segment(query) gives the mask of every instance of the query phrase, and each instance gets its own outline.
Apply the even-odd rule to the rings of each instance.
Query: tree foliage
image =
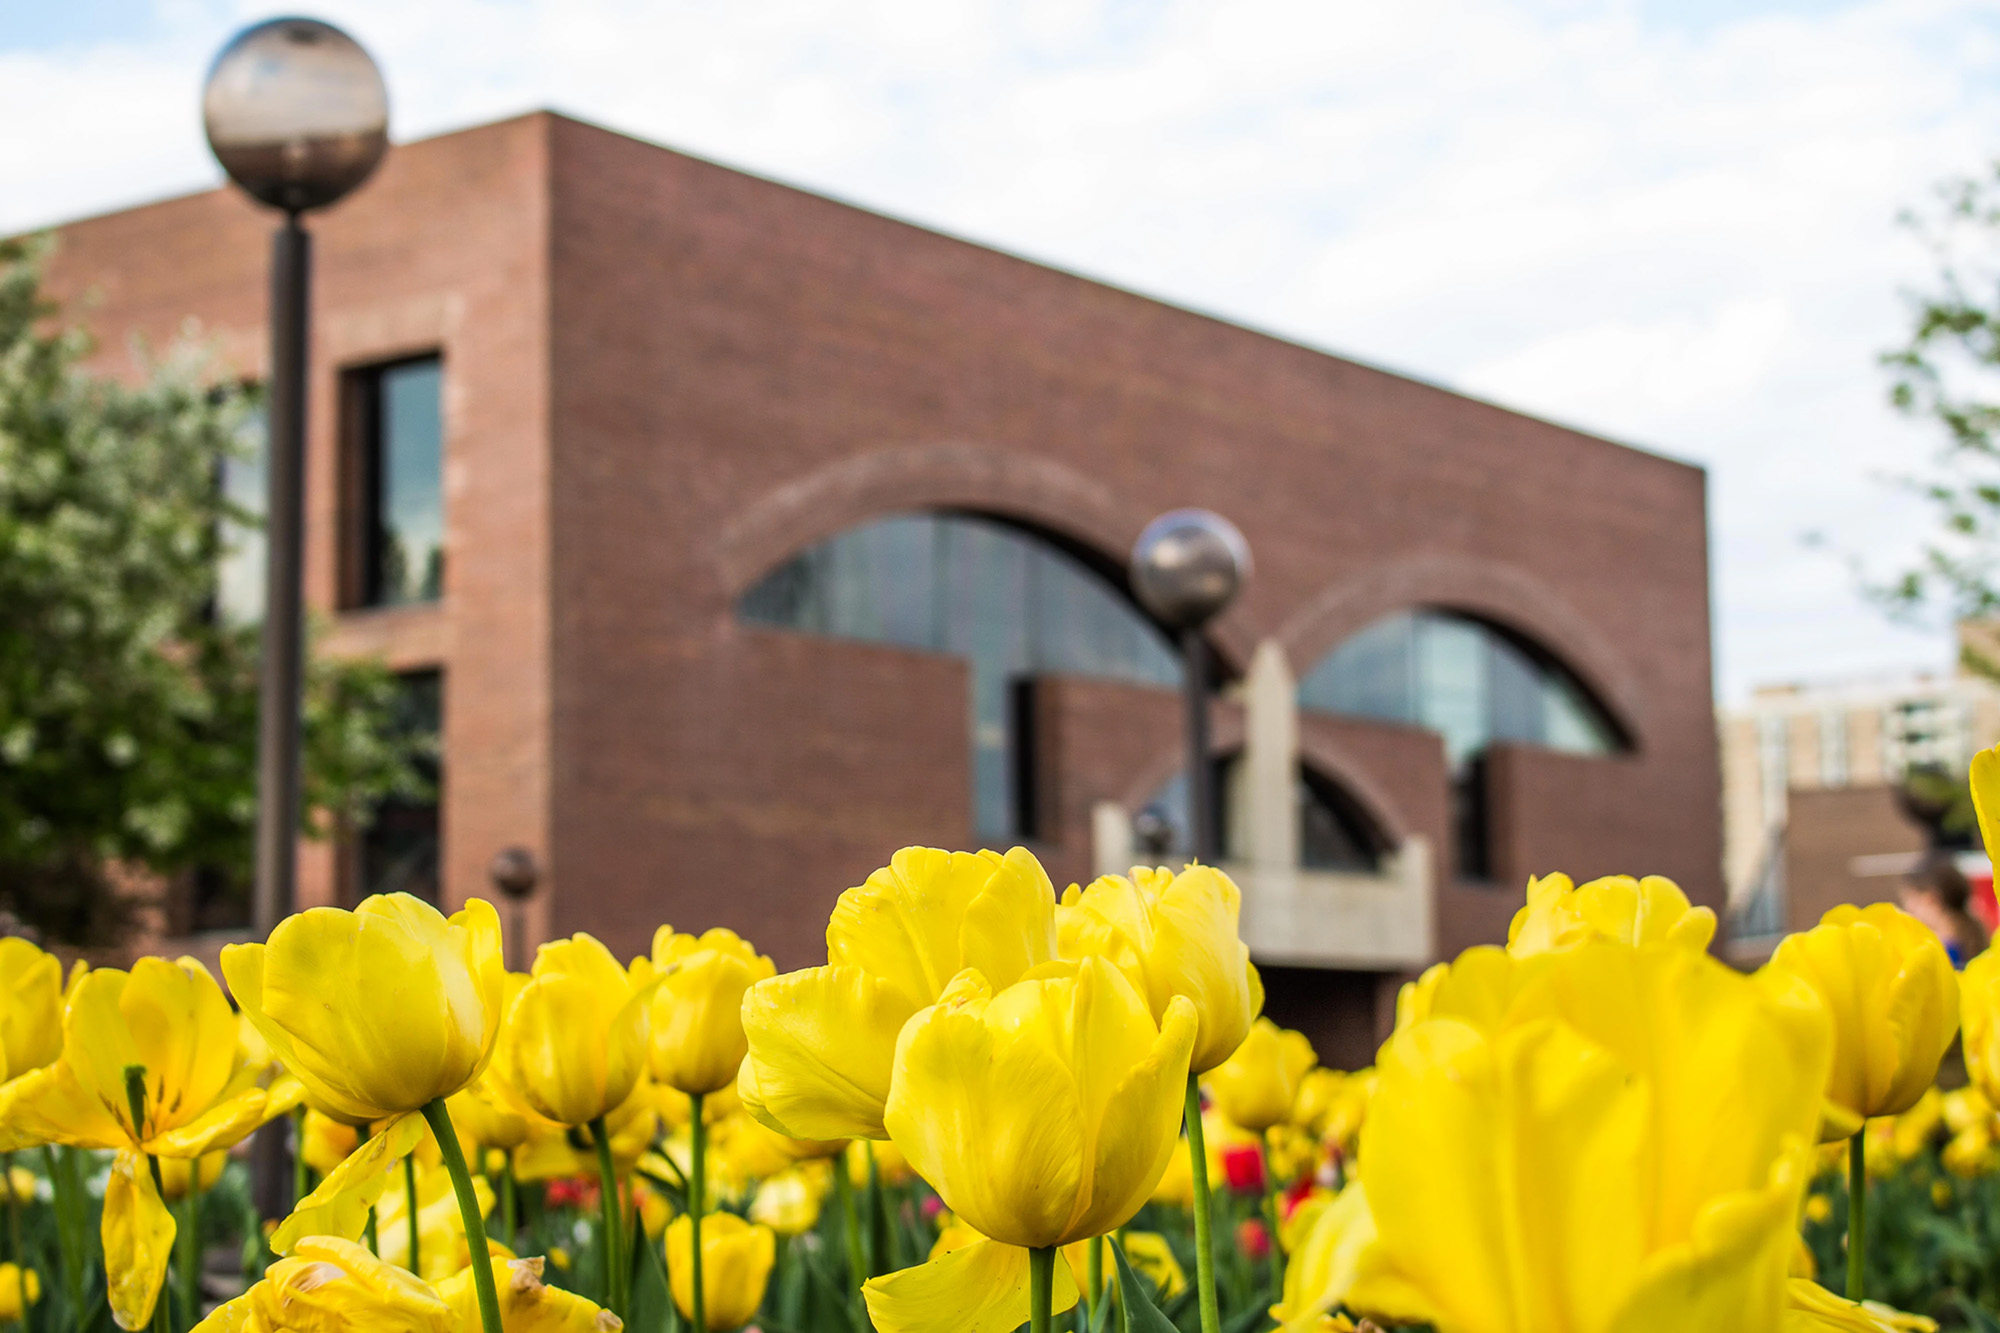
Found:
[[[1941,523],[1914,566],[1875,592],[1896,611],[1929,608],[1963,621],[2000,614],[2000,242],[2000,163],[1982,177],[1954,180],[1939,187],[1932,212],[1906,216],[1906,222],[1933,252],[1938,267],[1932,288],[1913,295],[1911,329],[1906,343],[1881,358],[1892,375],[1891,402],[1904,413],[1940,424],[1946,436],[1929,474],[1909,481],[1935,508]]]
[[[241,451],[258,407],[255,390],[210,375],[197,349],[183,345],[150,365],[137,387],[83,372],[92,344],[41,291],[42,242],[0,242],[0,905],[52,940],[109,943],[131,920],[133,883],[204,872],[238,886],[247,884],[256,804],[257,629],[225,622],[215,609],[217,569],[228,531],[252,528],[256,520],[227,501],[219,483],[224,462]],[[415,739],[398,735],[390,723],[396,682],[380,665],[315,661],[309,669],[305,768],[309,825],[323,831],[330,817],[361,819],[385,795],[415,791]]]

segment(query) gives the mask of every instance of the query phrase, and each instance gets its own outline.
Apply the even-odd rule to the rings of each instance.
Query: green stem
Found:
[[[438,1097],[426,1105],[422,1111],[439,1145],[444,1164],[450,1175],[459,1206],[472,1262],[475,1289],[484,1333],[504,1333],[482,1214],[453,1125],[443,1099]]]
[[[201,1250],[200,1244],[202,1195],[199,1157],[189,1162],[189,1180],[185,1208],[187,1219],[186,1233],[180,1248],[180,1256],[188,1325],[191,1329],[201,1318],[199,1281]]]
[[[365,1239],[368,1249],[379,1257],[380,1250],[377,1221],[375,1210],[371,1205],[364,1228]],[[364,1121],[357,1128],[356,1152],[372,1137],[372,1126]]]
[[[1103,1258],[1104,1236],[1091,1237],[1087,1244],[1087,1258],[1086,1299],[1084,1311],[1084,1329],[1094,1330],[1098,1307],[1103,1295]]]
[[[1050,1333],[1054,1267],[1057,1251],[1054,1247],[1039,1247],[1030,1249],[1031,1302],[1030,1315],[1030,1333]]]
[[[869,1211],[869,1222],[866,1251],[869,1278],[889,1269],[887,1215],[873,1140],[864,1140],[867,1164]]]
[[[308,1166],[303,1156],[306,1108],[301,1105],[292,1112],[293,1131],[293,1198],[295,1202],[302,1201],[309,1195]]]
[[[1273,1302],[1282,1300],[1284,1281],[1284,1258],[1280,1242],[1280,1213],[1278,1183],[1271,1168],[1270,1155],[1265,1151],[1265,1187],[1264,1210],[1268,1232],[1267,1255]]]
[[[1849,1167],[1848,1258],[1847,1298],[1858,1303],[1865,1299],[1865,1267],[1866,1199],[1865,1126],[1850,1138]]]
[[[622,1247],[620,1243],[620,1211],[615,1167],[610,1148],[610,1138],[603,1116],[598,1116],[589,1122],[597,1156],[600,1178],[600,1208],[602,1235],[600,1251],[607,1308],[622,1319],[625,1313],[620,1278],[622,1271]]]
[[[858,1212],[854,1198],[847,1155],[843,1152],[834,1161],[834,1186],[842,1211],[843,1232],[853,1287],[852,1321],[857,1331],[869,1328],[861,1287],[867,1276],[862,1251],[862,1243]]]
[[[1185,1117],[1193,1190],[1197,1284],[1201,1333],[1221,1333],[1215,1281],[1211,1207],[1198,1076],[1191,1071],[1187,1083]]]
[[[501,1173],[501,1200],[503,1215],[503,1239],[508,1248],[515,1248],[518,1235],[518,1223],[517,1216],[518,1204],[516,1184],[512,1168],[510,1156]]]
[[[691,1166],[689,1178],[689,1215],[691,1219],[691,1326],[695,1333],[707,1333],[705,1313],[704,1259],[702,1245],[702,1224],[705,1207],[705,1183],[706,1127],[703,1119],[705,1094],[691,1094],[692,1112],[690,1129],[691,1143]]]
[[[51,1181],[56,1216],[58,1248],[64,1286],[69,1296],[70,1307],[79,1317],[83,1307],[83,1246],[79,1244],[77,1230],[79,1189],[73,1181],[68,1159],[69,1149],[63,1149],[61,1158],[53,1146],[43,1146],[43,1160]]]
[[[418,1222],[418,1195],[413,1153],[403,1157],[403,1168],[405,1195],[405,1209],[407,1225],[407,1267],[412,1274],[421,1276],[419,1227]]]

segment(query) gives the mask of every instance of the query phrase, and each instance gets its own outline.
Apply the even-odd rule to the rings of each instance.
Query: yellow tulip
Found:
[[[1814,929],[1783,939],[1763,972],[1799,976],[1817,992],[1833,1020],[1836,1051],[1825,1094],[1826,1115],[1821,1137],[1830,1140],[1853,1135],[1867,1118],[1901,1113],[1914,1105],[1935,1079],[1939,1063],[1959,1029],[1959,982],[1939,938],[1919,921],[1889,903],[1860,908],[1844,904],[1831,909]]]
[[[1345,1285],[1287,1287],[1286,1323],[1294,1328],[1336,1302],[1399,1321],[1432,1322],[1455,1333],[1589,1333],[1660,1328],[1771,1328],[1777,1324],[1833,1041],[1828,1016],[1802,984],[1753,980],[1679,944],[1630,947],[1592,940],[1558,953],[1515,959],[1485,950],[1459,985],[1447,978],[1434,988],[1431,1015],[1394,1036],[1379,1055],[1377,1095],[1362,1136],[1359,1169],[1366,1215],[1322,1224],[1375,1230],[1348,1265],[1300,1253],[1301,1273],[1342,1274]]]
[[[478,1082],[447,1099],[447,1107],[462,1145],[470,1160],[476,1145],[480,1152],[497,1151],[505,1155],[527,1141],[534,1127],[529,1117],[517,1110],[510,1100],[493,1092],[493,1065],[489,1065],[488,1072]]]
[[[34,1268],[23,1269],[14,1262],[0,1263],[0,1321],[21,1321],[26,1319],[29,1307],[39,1302],[41,1295],[41,1285],[38,1273]]]
[[[662,925],[655,933],[651,963],[659,984],[652,1003],[651,1069],[655,1081],[692,1096],[717,1092],[734,1084],[748,1048],[742,1019],[743,997],[752,984],[773,977],[774,965],[728,929],[714,928],[695,938]]]
[[[1308,1219],[1301,1219],[1303,1233],[1291,1247],[1284,1278],[1282,1300],[1270,1313],[1286,1333],[1309,1333],[1318,1327],[1328,1308],[1353,1288],[1364,1253],[1376,1238],[1373,1218],[1367,1206],[1365,1189],[1359,1182],[1347,1186],[1338,1196],[1318,1205]]]
[[[1175,1149],[1198,1019],[1192,1001],[1176,996],[1159,1026],[1126,975],[1099,956],[1051,966],[996,993],[979,972],[967,969],[948,985],[938,1003],[913,1019],[901,1036],[884,1120],[893,1141],[956,1217],[986,1238],[932,1262],[869,1280],[863,1290],[873,1323],[883,1333],[950,1327],[1012,1327],[1028,1316],[1029,1249],[1063,1245],[1108,1233],[1127,1222],[1150,1197]],[[1056,1265],[1055,1310],[1077,1299],[1064,1265]]]
[[[305,1112],[300,1154],[307,1166],[322,1176],[330,1174],[353,1152],[360,1142],[357,1128],[336,1120],[314,1107],[308,1107]]]
[[[9,1169],[6,1174],[6,1187],[16,1202],[26,1204],[34,1202],[39,1192],[39,1178],[31,1171],[25,1168],[16,1166]]]
[[[367,1329],[371,1333],[459,1333],[462,1324],[450,1305],[422,1280],[380,1259],[361,1246],[338,1238],[314,1236],[301,1239],[292,1255],[276,1262],[248,1292],[220,1307],[194,1328],[193,1333],[321,1333],[334,1329]],[[463,1327],[477,1328],[477,1320]]]
[[[1569,877],[1560,873],[1529,879],[1526,904],[1511,921],[1507,950],[1516,957],[1562,949],[1593,938],[1631,945],[1667,943],[1697,950],[1706,950],[1715,933],[1718,918],[1710,908],[1693,906],[1677,884],[1663,877],[1608,876],[1575,887]]]
[[[218,984],[198,961],[141,958],[130,973],[110,968],[90,972],[73,988],[62,1023],[62,1057],[18,1081],[10,1095],[9,1119],[32,1140],[119,1151],[119,1163],[105,1197],[102,1230],[113,1313],[123,1327],[140,1327],[150,1316],[164,1276],[175,1228],[142,1157],[196,1158],[239,1141],[265,1120],[270,1098],[243,1059],[235,1018]]]
[[[974,968],[1000,989],[1056,957],[1055,898],[1048,876],[1029,851],[958,853],[912,847],[897,852],[889,865],[841,895],[827,928],[829,965],[760,980],[745,994],[741,1010],[748,1051],[737,1085],[745,1107],[761,1121],[796,1138],[887,1138],[882,1119],[900,1032],[916,1011],[936,1002],[948,982],[964,968]]]
[[[490,1260],[498,1291],[502,1326],[506,1333],[610,1333],[623,1327],[622,1320],[583,1297],[542,1283],[543,1258],[514,1259],[495,1255]],[[437,1292],[453,1310],[461,1328],[469,1333],[477,1333],[481,1326],[471,1267],[466,1267],[462,1272],[437,1284]]]
[[[579,1127],[606,1115],[629,1099],[643,1072],[647,1054],[647,1001],[651,998],[650,970],[641,964],[628,973],[599,941],[585,933],[540,945],[529,980],[508,1008],[501,1039],[507,1048],[506,1071],[522,1101],[537,1114],[557,1124]]]
[[[1054,1246],[1107,1233],[1125,1223],[1149,1197],[1176,1143],[1187,1056],[1198,1021],[1191,1001],[1169,1005],[1165,1024],[1156,1027],[1144,1002],[1121,973],[1099,958],[1088,958],[1070,975],[1045,975],[996,992],[977,971],[961,973],[934,1006],[911,1023],[901,1042],[884,1121],[895,1144],[955,1214],[996,1242],[1027,1248]]]
[[[471,1258],[463,1220],[448,1172],[440,1167],[417,1172],[417,1235],[419,1246],[420,1277],[434,1284],[467,1268]],[[383,1193],[376,1207],[377,1252],[388,1260],[406,1268],[409,1239],[408,1190],[399,1182]],[[472,1185],[481,1217],[490,1216],[496,1197],[489,1183],[481,1176],[473,1176]],[[467,1327],[477,1329],[477,1321]]]
[[[1309,1041],[1297,1031],[1280,1029],[1268,1018],[1258,1018],[1233,1055],[1210,1071],[1207,1081],[1223,1114],[1236,1125],[1260,1133],[1289,1119],[1303,1078],[1317,1061]]]
[[[1788,1304],[1778,1333],[1935,1333],[1937,1322],[1925,1317],[1906,1314],[1874,1302],[1856,1303],[1834,1294],[1812,1280],[1794,1277],[1788,1284]]]
[[[894,1186],[907,1183],[916,1176],[905,1155],[891,1140],[852,1141],[845,1154],[846,1166],[851,1184],[858,1188],[866,1187],[870,1181],[871,1169],[876,1180],[883,1185]]]
[[[775,1236],[770,1228],[752,1224],[730,1213],[713,1213],[702,1219],[702,1244],[704,1324],[708,1330],[729,1330],[747,1323],[761,1306],[775,1257]],[[667,1227],[665,1254],[673,1299],[683,1318],[692,1320],[692,1250],[693,1218],[682,1214]]]
[[[758,1186],[749,1211],[750,1220],[769,1227],[779,1235],[795,1236],[811,1230],[818,1222],[825,1192],[830,1183],[830,1173],[823,1163],[815,1162],[792,1167],[762,1180]],[[818,1166],[817,1172],[808,1170],[807,1166]]]
[[[0,938],[0,1151],[12,1151],[48,1142],[18,1129],[10,1108],[21,1088],[23,1077],[56,1061],[62,1047],[64,984],[59,960],[22,938]]]
[[[203,1191],[210,1189],[219,1180],[228,1158],[227,1150],[216,1150],[197,1159],[159,1158],[164,1199],[170,1202],[179,1202],[187,1197],[191,1181],[198,1181],[198,1188]]]
[[[1166,1238],[1158,1232],[1131,1230],[1125,1233],[1119,1242],[1127,1259],[1137,1273],[1151,1281],[1162,1298],[1173,1298],[1187,1288],[1186,1275]]]
[[[353,1124],[415,1112],[472,1084],[490,1059],[501,1020],[504,982],[499,921],[491,905],[475,898],[449,919],[411,894],[368,897],[353,911],[319,907],[287,918],[272,931],[268,944],[230,945],[222,951],[222,966],[234,996],[315,1103]]]
[[[1262,984],[1239,935],[1241,892],[1224,872],[1196,863],[1178,873],[1135,866],[1130,876],[1104,875],[1085,888],[1069,887],[1056,916],[1062,957],[1103,956],[1125,971],[1147,1000],[1156,1021],[1162,1021],[1171,998],[1185,995],[1195,1005],[1199,1026],[1190,1069],[1198,1075],[1219,1066],[1243,1042],[1263,1005]]]

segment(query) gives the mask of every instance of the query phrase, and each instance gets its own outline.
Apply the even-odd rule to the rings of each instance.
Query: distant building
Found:
[[[303,849],[302,895],[317,904],[400,887],[452,904],[486,891],[489,858],[511,844],[532,849],[545,871],[520,927],[530,940],[588,930],[629,956],[659,923],[736,928],[789,968],[820,962],[830,906],[902,844],[1034,848],[1060,887],[1137,859],[1171,859],[1184,821],[1178,657],[1128,594],[1123,563],[1140,528],[1161,510],[1198,503],[1225,513],[1249,535],[1257,567],[1244,596],[1216,626],[1216,746],[1230,856],[1274,1016],[1308,1031],[1330,1063],[1367,1061],[1405,976],[1474,942],[1503,939],[1529,873],[1666,872],[1719,908],[1720,828],[1703,471],[570,120],[538,114],[395,148],[375,181],[313,224],[318,255],[308,454],[307,593],[333,653],[382,655],[405,678],[411,726],[442,728],[440,800],[386,810],[368,834]],[[233,375],[263,375],[269,217],[221,189],[63,226],[50,281],[100,336],[99,369],[127,374],[134,335],[158,345],[195,317]],[[241,922],[241,898],[212,885],[182,901],[172,923],[213,943]],[[254,615],[255,578],[224,580],[231,609]]]
[[[1962,669],[1950,674],[1916,674],[1760,688],[1746,707],[1722,711],[1720,722],[1724,783],[1724,859],[1734,948],[1752,958],[1783,932],[1807,928],[1835,903],[1894,900],[1901,882],[1937,847],[1935,833],[1899,793],[1910,774],[1927,771],[1962,779],[1975,752],[2000,742],[2000,685],[1979,672]],[[1960,643],[1976,652],[1993,636],[1990,627],[1962,626]],[[1963,862],[1975,879],[1991,875],[1976,849]]]

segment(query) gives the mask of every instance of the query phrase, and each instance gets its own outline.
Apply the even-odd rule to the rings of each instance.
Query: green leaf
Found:
[[[1107,1238],[1107,1248],[1115,1258],[1120,1299],[1127,1313],[1126,1324],[1127,1333],[1179,1333],[1178,1329],[1154,1304],[1146,1284],[1139,1279],[1116,1240]]]

